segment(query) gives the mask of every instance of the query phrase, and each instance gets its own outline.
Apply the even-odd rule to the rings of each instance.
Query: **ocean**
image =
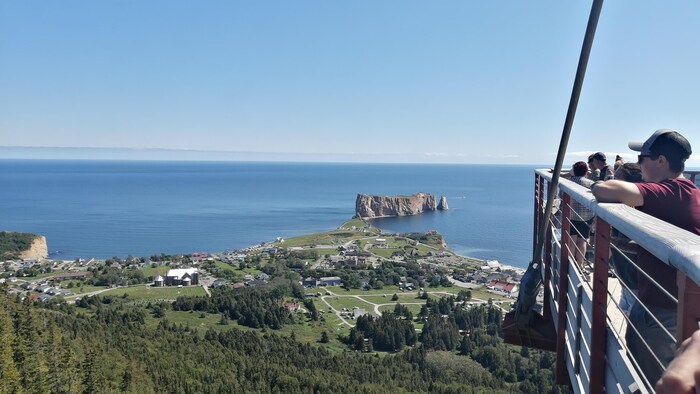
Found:
[[[273,240],[334,229],[354,215],[356,194],[405,195],[423,192],[446,197],[450,209],[408,217],[373,219],[372,224],[391,232],[423,232],[434,229],[442,234],[451,250],[462,255],[485,259],[498,259],[501,263],[525,268],[531,257],[534,167],[498,165],[354,164],[254,162],[84,161],[72,160],[0,160],[0,230],[38,233],[46,236],[51,259],[100,258],[202,252],[219,252],[241,248]]]

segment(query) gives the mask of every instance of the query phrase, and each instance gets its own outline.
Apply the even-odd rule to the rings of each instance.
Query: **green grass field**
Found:
[[[158,266],[153,268],[149,267],[143,268],[140,270],[144,273],[142,274],[147,278],[151,276],[155,277],[160,276],[158,275],[164,276],[170,268],[171,267],[167,266],[163,265],[164,266]]]
[[[331,296],[325,298],[326,303],[327,302],[337,310],[343,310],[345,307],[347,310],[351,310],[355,307],[361,308],[369,311],[373,310],[374,306],[364,300],[353,297],[347,297],[339,296],[337,297]],[[317,307],[321,307],[326,306],[321,301],[316,303]]]
[[[153,300],[174,300],[179,296],[205,296],[206,294],[202,287],[198,286],[182,287],[183,288],[173,287],[162,287],[140,286],[133,286],[135,287],[122,288],[118,288],[101,293],[101,295],[106,295],[119,296],[123,294],[128,294],[132,299]]]
[[[401,304],[405,306],[406,306],[413,315],[414,317],[418,315],[422,307],[422,303],[421,305],[409,304]],[[379,307],[380,312],[384,313],[389,312],[393,312],[395,307],[395,303],[394,305],[383,305]]]
[[[80,294],[92,292],[105,289],[107,288],[103,286],[98,286],[86,285],[80,286],[78,281],[70,281],[74,283],[74,288],[68,288],[66,282],[62,282],[62,288],[70,291],[74,294]]]

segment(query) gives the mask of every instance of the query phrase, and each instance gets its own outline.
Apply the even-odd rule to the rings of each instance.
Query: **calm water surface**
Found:
[[[88,161],[0,160],[0,229],[45,234],[53,258],[70,259],[77,257],[146,256],[157,253],[217,252],[245,247],[274,239],[333,229],[353,216],[356,193],[387,195],[408,195],[420,191],[446,197],[451,210],[399,218],[374,219],[373,224],[388,231],[399,232],[436,230],[443,234],[451,250],[464,255],[498,260],[504,263],[524,267],[529,260],[531,245],[533,167],[520,166],[452,165],[334,164],[226,162]]]

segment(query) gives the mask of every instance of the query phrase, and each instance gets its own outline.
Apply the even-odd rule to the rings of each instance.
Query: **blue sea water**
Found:
[[[103,161],[40,160],[0,160],[0,230],[40,233],[46,236],[52,258],[61,259],[140,256],[163,253],[221,252],[272,240],[334,229],[353,216],[356,194],[407,195],[420,191],[447,197],[450,210],[407,217],[375,219],[372,224],[388,231],[400,232],[436,230],[443,234],[450,249],[460,254],[525,267],[531,256],[533,189],[533,166],[290,163],[228,162]]]

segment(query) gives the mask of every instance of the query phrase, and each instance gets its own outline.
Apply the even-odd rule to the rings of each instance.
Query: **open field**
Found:
[[[407,307],[414,317],[418,315],[422,307],[422,303],[421,305],[411,304],[402,304],[402,305]],[[379,307],[379,311],[383,313],[387,313],[388,312],[393,313],[395,306],[396,303],[392,305],[383,305]],[[423,302],[424,304],[424,299]]]
[[[71,288],[67,287],[69,282],[61,282],[61,288],[70,291],[74,294],[79,294],[88,293],[105,289],[107,288],[103,286],[81,285],[79,281],[71,281],[74,285],[75,286]]]
[[[236,271],[241,272],[243,272],[236,267],[235,267],[227,263],[220,261],[216,260],[218,261],[214,261],[214,265],[218,267],[223,270],[231,271],[236,272]]]
[[[333,296],[324,297],[326,302],[327,302],[337,310],[342,310],[344,309],[351,310],[356,307],[370,311],[373,311],[374,305],[360,298],[352,297]]]
[[[161,265],[163,266],[150,267],[142,268],[143,275],[147,278],[151,276],[156,277],[159,275],[164,276],[170,268],[169,266]]]
[[[367,225],[362,219],[352,219],[342,224],[339,228],[350,229],[353,227],[360,228],[362,228]],[[374,227],[370,227],[370,229],[377,231],[378,231],[378,229]]]
[[[205,296],[206,294],[202,287],[198,286],[182,287],[183,288],[173,287],[162,287],[140,286],[133,286],[135,287],[117,288],[101,293],[103,295],[119,296],[123,294],[128,294],[133,299],[156,300],[174,300],[179,296]]]

